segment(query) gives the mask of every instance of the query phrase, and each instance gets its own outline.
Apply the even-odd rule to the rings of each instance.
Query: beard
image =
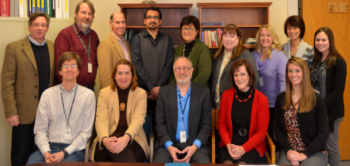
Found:
[[[81,25],[82,27],[87,29],[90,28],[92,21],[88,20],[84,20],[82,21],[87,21],[90,23],[86,23],[82,22]]]
[[[179,74],[176,78],[176,82],[180,84],[186,84],[191,80],[191,76],[187,76],[187,74]],[[184,80],[179,79],[179,77],[181,77],[182,76],[186,76],[186,79]]]

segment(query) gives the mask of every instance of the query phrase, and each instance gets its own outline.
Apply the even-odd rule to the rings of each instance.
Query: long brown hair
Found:
[[[115,76],[117,72],[118,66],[121,65],[128,65],[130,67],[132,75],[132,80],[130,85],[129,86],[133,92],[137,87],[138,86],[136,73],[135,69],[133,65],[130,61],[123,59],[119,60],[115,65],[111,76],[112,81],[113,80],[111,84],[110,83],[110,87],[114,92],[117,85],[115,78]]]
[[[229,24],[225,26],[221,35],[221,39],[218,52],[214,55],[214,59],[217,60],[218,58],[222,58],[225,50],[225,48],[222,41],[223,39],[223,35],[227,34],[225,33],[237,35],[238,38],[239,36],[239,41],[237,45],[234,49],[231,56],[231,60],[233,60],[239,57],[246,48],[243,45],[243,37],[242,33],[238,27],[234,24]]]
[[[327,65],[326,69],[327,69],[332,66],[335,62],[337,58],[342,58],[342,57],[337,50],[335,46],[334,37],[333,33],[331,29],[327,27],[321,27],[315,32],[314,37],[314,64],[313,68],[316,68],[317,64],[321,61],[322,57],[322,53],[317,49],[315,43],[316,39],[316,35],[319,33],[324,32],[327,36],[329,40],[329,54],[326,59],[326,63]]]
[[[312,86],[311,85],[310,76],[310,72],[307,64],[306,61],[301,58],[296,57],[290,58],[287,63],[286,72],[286,88],[284,100],[282,109],[283,108],[284,110],[288,110],[291,105],[294,107],[294,105],[299,104],[299,112],[302,113],[306,113],[311,111],[315,105],[316,101],[316,98],[314,90]],[[288,76],[288,67],[291,63],[301,68],[302,70],[303,75],[301,85],[301,95],[299,101],[293,102],[296,104],[293,104],[292,97],[293,92],[294,90],[292,84],[289,79]]]
[[[270,25],[266,24],[261,26],[256,35],[256,40],[257,40],[256,44],[256,48],[257,52],[261,54],[262,52],[262,47],[260,43],[260,34],[263,28],[266,28],[269,33],[271,36],[273,41],[272,44],[269,49],[266,53],[267,57],[271,59],[273,57],[270,54],[273,48],[274,49],[278,49],[276,50],[281,51],[282,49],[281,43],[278,36],[275,31]]]

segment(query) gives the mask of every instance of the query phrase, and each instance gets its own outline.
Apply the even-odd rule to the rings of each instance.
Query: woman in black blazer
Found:
[[[315,93],[311,85],[309,75],[309,69],[306,61],[301,58],[292,58],[288,60],[286,72],[286,91],[278,95],[276,99],[274,122],[275,122],[275,133],[278,143],[282,148],[279,153],[280,153],[277,161],[278,164],[290,165],[313,166],[326,166],[328,163],[327,156],[327,152],[325,148],[329,133],[327,118],[327,112],[323,98],[319,94]]]
[[[334,37],[332,31],[327,27],[323,27],[318,29],[315,33],[314,38],[314,59],[313,68],[310,73],[311,79],[311,83],[315,90],[317,92],[322,96],[325,102],[327,110],[328,115],[329,127],[330,130],[329,137],[326,148],[329,154],[329,164],[332,166],[340,166],[340,154],[338,142],[339,136],[339,129],[340,123],[344,116],[344,108],[343,93],[344,93],[347,70],[345,59],[344,60],[337,50],[334,44]]]

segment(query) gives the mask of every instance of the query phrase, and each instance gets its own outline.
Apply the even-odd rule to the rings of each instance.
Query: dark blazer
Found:
[[[327,117],[325,105],[323,99],[320,95],[316,94],[316,102],[314,108],[310,112],[306,113],[297,113],[297,119],[300,132],[302,139],[305,144],[306,148],[303,153],[308,157],[310,157],[316,153],[316,152],[320,152],[325,150],[326,143],[328,139],[329,133],[327,122]],[[286,111],[282,108],[285,95],[285,92],[283,92],[277,96],[276,100],[274,121],[275,133],[278,142],[282,147],[286,154],[291,148],[289,142],[287,138],[287,133],[286,126],[284,120],[284,115]]]
[[[347,73],[347,66],[345,60],[342,58],[337,58],[334,65],[333,65],[328,69],[326,69],[326,95],[325,102],[327,109],[329,124],[330,131],[333,132],[334,130],[334,122],[337,118],[344,117],[344,100],[343,96],[345,88],[346,77]]]
[[[202,142],[202,146],[199,150],[209,155],[210,149],[208,146],[208,139],[211,134],[212,112],[212,108],[210,102],[210,96],[209,89],[202,85],[191,82],[191,87],[190,106],[188,128],[188,141],[191,145],[196,138]],[[156,120],[157,140],[155,144],[155,149],[161,146],[163,146],[166,141],[170,140],[175,143],[177,124],[178,113],[177,104],[177,88],[176,83],[172,83],[161,88],[159,92],[157,103],[156,114]]]
[[[220,97],[221,97],[224,91],[228,89],[232,88],[230,81],[230,72],[229,70],[234,61],[241,59],[244,59],[248,61],[252,67],[254,71],[256,82],[254,87],[256,88],[258,84],[258,72],[257,68],[256,63],[251,53],[247,50],[246,50],[242,52],[242,53],[239,57],[233,60],[230,60],[225,67],[222,74],[220,78],[220,82],[219,93]],[[213,108],[217,108],[214,99],[216,86],[220,72],[221,65],[223,60],[223,58],[218,58],[217,60],[213,60],[212,74],[211,79],[211,90],[212,104]]]

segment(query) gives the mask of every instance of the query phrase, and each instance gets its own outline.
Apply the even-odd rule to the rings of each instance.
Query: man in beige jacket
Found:
[[[130,52],[130,46],[129,42],[125,40],[123,35],[125,31],[126,27],[126,23],[124,14],[120,12],[114,12],[110,17],[109,24],[112,30],[110,34],[102,41],[98,47],[97,52],[99,71],[99,76],[101,87],[101,89],[107,87],[111,84],[112,79],[111,78],[112,71],[114,66],[119,60],[124,59],[131,61]]]

